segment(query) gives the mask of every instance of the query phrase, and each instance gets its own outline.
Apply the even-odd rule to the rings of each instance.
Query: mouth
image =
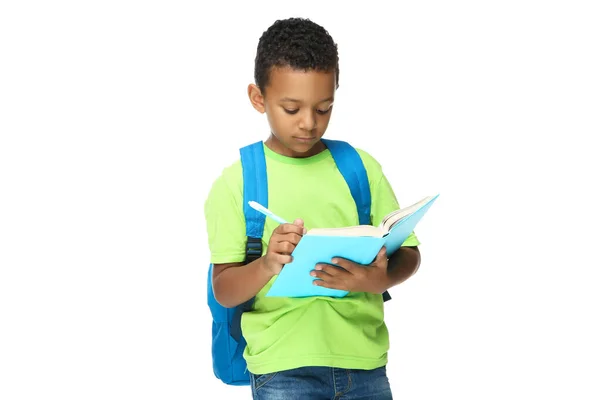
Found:
[[[315,141],[316,138],[314,137],[293,137],[294,140],[304,143],[308,143],[314,141]]]

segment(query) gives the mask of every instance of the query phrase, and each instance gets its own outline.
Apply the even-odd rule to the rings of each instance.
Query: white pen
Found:
[[[284,224],[288,223],[287,221],[280,217],[276,215],[266,208],[258,203],[254,201],[249,201],[248,204],[254,209],[258,211],[266,216],[271,218],[279,223]]]

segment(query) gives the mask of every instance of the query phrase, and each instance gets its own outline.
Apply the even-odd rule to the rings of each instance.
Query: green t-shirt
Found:
[[[242,330],[248,344],[244,354],[250,373],[261,374],[306,366],[324,366],[355,369],[373,369],[386,364],[389,345],[387,329],[385,325],[382,295],[352,292],[343,298],[316,297],[306,298],[284,298],[264,297],[276,277],[273,277],[256,296],[253,310],[242,315]],[[307,158],[292,158],[280,155],[264,146],[268,178],[268,208],[289,222],[302,217],[307,229],[351,226],[358,224],[358,214],[347,184],[337,168],[328,150]],[[246,240],[243,210],[243,185],[241,164],[239,160],[226,168],[214,182],[205,204],[205,214],[211,261],[216,264],[244,261]],[[378,162],[364,151],[358,149],[368,175],[372,199],[371,213],[373,225],[378,225],[386,214],[399,208],[395,195]],[[278,223],[266,218],[263,239],[263,254],[265,254],[270,236]],[[404,242],[404,246],[417,246],[419,243],[414,233]]]

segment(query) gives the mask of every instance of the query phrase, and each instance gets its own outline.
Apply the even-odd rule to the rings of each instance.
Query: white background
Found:
[[[280,2],[122,2],[4,1],[0,7],[0,399],[250,399],[249,388],[227,387],[212,376],[210,353],[210,316],[206,303],[207,246],[202,205],[213,180],[238,154],[237,147],[268,136],[267,120],[251,108],[245,90],[253,78],[253,61],[259,36],[277,18],[305,16],[326,27],[340,46],[341,78],[328,137],[348,140],[373,154],[383,166],[403,206],[433,193],[442,194],[416,231],[422,243],[423,264],[417,275],[392,291],[393,301],[385,305],[391,336],[389,375],[396,399],[598,399],[600,374],[598,268],[598,149],[600,97],[599,14],[590,1],[437,1],[386,3]]]

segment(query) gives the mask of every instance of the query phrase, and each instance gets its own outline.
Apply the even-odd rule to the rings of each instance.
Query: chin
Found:
[[[320,149],[315,149],[315,146],[318,146],[320,142],[320,137],[313,137],[306,141],[294,136],[289,136],[284,139],[272,134],[270,140],[275,147],[279,149],[280,154],[283,154],[294,157],[307,157],[318,153]]]
[[[301,155],[310,156],[315,154],[314,152],[315,148],[319,143],[321,139],[315,139],[314,141],[303,143],[294,142],[294,141],[286,143],[286,147],[292,152],[297,155]]]

